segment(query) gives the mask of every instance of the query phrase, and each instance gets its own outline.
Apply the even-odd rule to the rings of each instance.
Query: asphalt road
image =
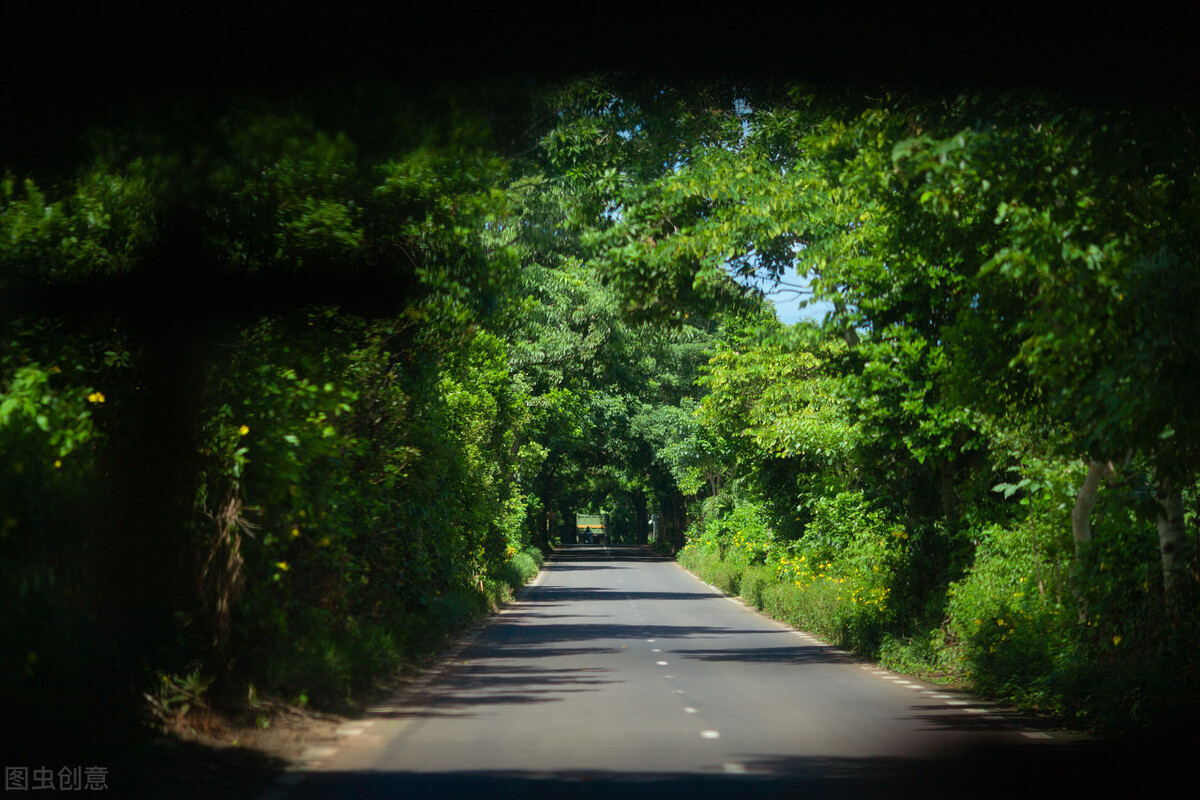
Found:
[[[1129,784],[1144,790],[1170,763],[1150,769],[1145,754],[1161,750],[1103,747],[1080,736],[1055,731],[972,697],[888,673],[727,599],[674,564],[637,547],[575,546],[561,548],[529,590],[433,674],[346,728],[337,748],[313,751],[305,769],[288,775],[273,796],[302,800],[317,798],[607,797],[1066,796]]]

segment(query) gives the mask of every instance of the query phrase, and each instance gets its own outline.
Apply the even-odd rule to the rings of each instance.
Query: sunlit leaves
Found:
[[[749,440],[756,448],[775,457],[805,456],[823,462],[846,458],[853,449],[857,435],[856,426],[847,420],[842,400],[837,395],[837,380],[824,372],[824,366],[816,354],[805,352],[787,352],[776,345],[741,350],[723,349],[714,355],[702,380],[708,391],[702,403],[701,418],[731,440]]]

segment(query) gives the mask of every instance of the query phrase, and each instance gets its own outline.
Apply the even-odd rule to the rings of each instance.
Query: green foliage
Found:
[[[125,274],[158,239],[158,221],[164,201],[161,187],[150,177],[143,161],[135,160],[122,169],[113,169],[101,162],[85,170],[61,192],[59,199],[51,199],[28,178],[20,184],[10,172],[0,182],[0,238],[5,268],[0,278],[15,276],[52,281],[80,280],[96,274]]]
[[[833,497],[821,497],[814,502],[813,517],[796,549],[810,562],[817,563],[847,558],[849,549],[857,542],[868,540],[872,537],[883,539],[890,537],[906,538],[907,534],[891,525],[865,501],[861,492],[842,492]]]
[[[721,435],[746,447],[778,457],[799,456],[826,463],[847,459],[854,446],[857,432],[840,409],[836,380],[822,371],[829,356],[829,347],[805,349],[747,342],[740,348],[723,348],[709,361],[702,381],[708,390],[703,402],[702,418]]]
[[[919,201],[940,227],[960,228],[967,207],[992,229],[974,264],[975,295],[988,298],[983,316],[991,327],[963,325],[967,344],[983,355],[982,337],[990,341],[997,368],[991,377],[1011,383],[1024,379],[1042,391],[1051,411],[1076,426],[1084,449],[1098,457],[1122,457],[1131,447],[1168,460],[1163,468],[1178,471],[1190,458],[1192,435],[1162,449],[1163,428],[1179,433],[1195,425],[1186,412],[1159,405],[1166,394],[1190,391],[1183,376],[1194,372],[1185,364],[1194,330],[1188,311],[1176,308],[1174,298],[1197,280],[1194,245],[1187,230],[1196,223],[1195,199],[1182,187],[1192,180],[1183,163],[1195,142],[1166,132],[1147,146],[1143,126],[1156,126],[1156,118],[1070,109],[1043,123],[1044,108],[1011,100],[996,109],[1010,117],[962,131],[946,139],[922,137],[897,143],[893,158],[899,170],[922,180]],[[1172,159],[1160,161],[1150,153],[1163,146],[1174,151]],[[1012,313],[1022,303],[1038,313]]]
[[[229,155],[206,176],[209,190],[219,198],[207,211],[208,235],[217,254],[231,269],[253,273],[266,270],[298,271],[307,266],[322,266],[352,260],[364,241],[363,210],[353,146],[345,135],[316,130],[308,120],[269,113],[236,112],[220,122],[219,131]]]
[[[213,678],[202,675],[198,666],[185,676],[166,674],[160,674],[160,684],[155,694],[144,694],[153,712],[162,723],[178,722],[194,708],[205,708],[208,704],[205,696],[213,682]]]
[[[36,725],[42,719],[50,735],[68,736],[102,710],[106,702],[93,694],[96,687],[112,691],[104,673],[93,668],[96,661],[110,655],[99,626],[99,612],[88,600],[96,584],[95,561],[100,550],[95,539],[96,524],[85,522],[104,506],[103,461],[99,456],[107,442],[106,425],[122,392],[118,370],[106,368],[103,349],[116,346],[108,336],[90,342],[56,320],[18,318],[6,320],[0,332],[0,588],[0,637],[5,644],[0,662],[0,678],[9,686],[10,720]],[[64,706],[51,720],[44,719],[45,710],[58,702]]]
[[[0,569],[5,649],[0,679],[18,688],[23,716],[67,728],[95,707],[56,716],[55,686],[81,680],[83,663],[111,664],[106,687],[144,685],[162,717],[201,700],[201,674],[302,698],[342,698],[439,643],[441,636],[512,597],[580,509],[607,509],[620,536],[640,542],[657,514],[660,547],[716,585],[778,616],[869,654],[1023,703],[1148,724],[1162,716],[1171,674],[1196,687],[1194,548],[1185,536],[1169,597],[1154,530],[1164,486],[1193,501],[1200,439],[1198,367],[1196,145],[1190,114],[1085,109],[1030,95],[917,99],[884,92],[870,98],[720,85],[682,87],[593,77],[536,92],[505,89],[511,109],[466,89],[419,102],[395,92],[349,91],[359,106],[389,111],[338,113],[318,96],[200,110],[196,103],[89,134],[95,155],[54,188],[23,179],[24,165],[0,165],[0,306]],[[749,278],[776,277],[793,267],[833,309],[823,325],[780,326]],[[152,469],[135,467],[168,362],[194,380]],[[121,566],[155,564],[153,577],[132,571],[132,587],[163,586],[165,627],[152,647],[119,599]],[[1087,459],[1113,462],[1093,513],[1091,545],[1072,540],[1072,514]],[[173,268],[198,287],[191,305],[153,296]],[[171,473],[144,526],[136,504],[153,467]],[[38,630],[46,623],[65,634],[52,643]]]
[[[49,461],[52,455],[56,469],[62,468],[62,460],[95,436],[91,407],[105,402],[104,394],[96,391],[87,392],[90,387],[70,387],[69,392],[55,391],[51,386],[51,377],[63,371],[55,365],[47,370],[36,364],[28,364],[15,369],[0,399],[0,430],[13,440],[39,439],[46,456],[39,459],[30,452],[31,468],[35,463]],[[14,471],[24,469],[25,461],[21,460],[13,464]],[[18,446],[14,440],[11,451],[15,456]],[[37,447],[32,441],[28,446]]]
[[[764,563],[774,544],[774,536],[768,525],[762,508],[754,503],[744,501],[733,503],[730,507],[722,508],[722,498],[712,498],[704,504],[703,512],[689,531],[686,552],[697,552],[749,563]]]
[[[207,674],[252,679],[267,692],[330,698],[367,687],[375,677],[437,645],[442,635],[500,603],[538,570],[540,551],[528,548],[526,486],[549,451],[540,441],[522,441],[530,415],[527,388],[508,368],[508,342],[477,324],[481,294],[506,291],[500,257],[484,265],[486,226],[505,214],[504,165],[477,135],[396,155],[373,172],[357,161],[356,147],[345,134],[326,132],[301,115],[241,107],[217,122],[193,117],[188,132],[128,130],[93,137],[102,149],[96,164],[52,198],[7,176],[1,206],[3,280],[18,277],[31,297],[57,281],[73,291],[98,275],[135,274],[152,248],[176,232],[159,230],[164,192],[177,198],[183,227],[200,231],[198,262],[238,290],[238,275],[294,274],[298,281],[395,262],[384,268],[415,273],[425,284],[419,296],[392,298],[398,314],[364,319],[334,304],[212,317],[225,359],[196,366],[204,390],[192,398],[195,452],[173,452],[187,496],[166,498],[165,507],[183,507],[187,526],[162,538],[179,572],[171,599],[177,631],[172,658],[205,662]],[[95,642],[87,635],[68,636],[80,652],[40,645],[35,616],[67,633],[93,624],[87,609],[105,606],[94,567],[122,550],[98,545],[82,520],[96,480],[119,459],[134,417],[128,401],[147,381],[137,323],[120,314],[23,322],[6,329],[0,357],[4,506],[5,640],[17,646],[3,673],[28,689],[30,715],[53,714],[52,688]],[[150,694],[161,709],[179,712],[175,694]],[[123,651],[121,668],[136,673],[138,655]]]
[[[1071,606],[1057,600],[1036,583],[1038,554],[1025,531],[992,526],[980,532],[975,563],[967,577],[950,585],[947,607],[947,635],[955,643],[954,654],[959,661],[956,671],[986,692],[1033,706],[1053,706],[1055,699],[1050,683],[1057,663],[1069,657]]]
[[[514,553],[508,561],[506,561],[500,572],[501,579],[512,588],[517,588],[527,583],[536,576],[545,558],[540,550],[534,547],[526,547],[525,549]]]

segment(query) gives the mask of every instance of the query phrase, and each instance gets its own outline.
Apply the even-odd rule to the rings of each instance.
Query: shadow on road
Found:
[[[492,714],[498,705],[559,702],[578,692],[600,691],[605,686],[620,683],[621,657],[630,643],[652,639],[662,647],[675,643],[678,648],[670,651],[685,658],[712,661],[735,661],[751,664],[837,664],[849,659],[821,646],[792,644],[795,639],[780,639],[780,647],[737,647],[739,636],[787,637],[788,632],[704,624],[652,624],[628,619],[626,600],[678,600],[706,603],[722,603],[721,597],[708,592],[630,592],[609,588],[537,586],[497,618],[447,666],[431,687],[400,696],[383,716],[426,717],[446,716],[461,718],[477,712]],[[604,568],[607,562],[585,560],[613,557],[662,560],[642,547],[615,548],[576,546],[566,549],[569,569]],[[710,641],[711,649],[688,650],[685,643]],[[580,606],[570,605],[581,600],[598,601]],[[702,610],[689,618],[705,620]],[[579,607],[599,613],[576,613]]]
[[[611,601],[616,600],[715,600],[720,598],[710,592],[643,592],[614,589],[583,587],[557,587],[539,586],[534,588],[525,596],[528,600],[542,602],[571,602],[587,600]]]
[[[713,764],[709,773],[588,771],[584,772],[482,771],[430,772],[312,773],[297,790],[297,800],[351,797],[367,800],[378,798],[545,798],[648,800],[670,800],[786,798],[976,798],[1116,796],[1134,792],[1143,797],[1171,789],[1185,772],[1177,759],[1144,742],[1138,746],[1116,745],[1097,749],[1069,747],[966,750],[927,760],[886,757],[768,756],[739,753],[735,775],[725,771],[735,765]]]
[[[799,665],[822,664],[847,664],[858,663],[853,657],[835,652],[831,649],[815,645],[704,650],[677,649],[669,652],[684,658],[713,662],[731,662],[751,664],[780,664]]]
[[[547,567],[552,568],[560,564],[583,563],[594,563],[598,564],[628,562],[653,562],[672,561],[669,557],[657,554],[644,545],[612,545],[564,544],[554,550],[547,562]]]
[[[511,648],[520,645],[542,645],[564,642],[593,642],[600,643],[623,640],[640,640],[651,638],[661,641],[680,639],[686,640],[707,638],[718,639],[744,634],[757,636],[768,635],[760,630],[748,630],[702,625],[667,625],[643,624],[639,622],[522,624],[520,615],[505,616],[506,623],[511,618],[514,624],[494,625],[471,646],[472,657],[481,658],[519,656],[519,651]],[[779,636],[787,636],[786,631],[778,631]]]
[[[502,705],[555,702],[563,700],[565,695],[581,692],[599,691],[602,687],[619,681],[603,677],[613,671],[608,669],[587,667],[561,669],[521,666],[483,664],[458,667],[439,679],[437,692],[412,698],[411,704],[400,698],[396,705],[372,712],[371,717],[396,718],[423,717],[464,717],[487,708]]]

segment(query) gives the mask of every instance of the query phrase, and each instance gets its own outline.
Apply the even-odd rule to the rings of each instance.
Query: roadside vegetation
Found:
[[[689,224],[673,218],[677,238],[698,240],[725,224],[764,253],[775,236],[789,242],[816,295],[835,306],[823,323],[725,338],[705,370],[698,417],[720,456],[714,488],[697,496],[680,561],[705,579],[777,616],[899,670],[956,683],[995,698],[1112,730],[1151,731],[1185,723],[1200,691],[1197,546],[1197,340],[1200,318],[1178,298],[1193,296],[1200,276],[1196,258],[1196,141],[1167,119],[1168,110],[1087,109],[1034,97],[968,97],[932,102],[893,97],[824,115],[795,93],[793,103],[748,116],[759,124],[736,155],[720,150],[707,158],[727,171],[714,185],[704,160],[662,181],[647,218],[700,184],[739,200]],[[662,245],[628,263],[651,263]]]
[[[83,160],[0,164],[0,667],[8,725],[38,732],[30,742],[109,741],[117,731],[178,720],[205,705],[244,709],[264,694],[313,705],[343,703],[509,598],[556,543],[573,539],[575,512],[607,512],[617,540],[653,543],[714,584],[777,616],[897,667],[1116,730],[1167,726],[1200,697],[1196,476],[1200,463],[1200,376],[1198,147],[1193,120],[1176,109],[1112,110],[1029,96],[923,98],[731,84],[684,86],[594,77],[554,86],[455,86],[419,95],[378,86],[322,88],[286,99],[167,100],[149,116],[118,108],[79,132]],[[824,321],[782,326],[750,278],[774,280],[793,267],[808,276],[801,290],[833,305]]]

